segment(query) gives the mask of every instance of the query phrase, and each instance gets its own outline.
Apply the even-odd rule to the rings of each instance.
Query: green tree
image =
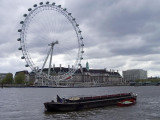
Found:
[[[25,74],[22,72],[18,73],[15,77],[15,83],[18,84],[24,84],[25,80]]]
[[[3,84],[12,84],[13,82],[13,74],[12,73],[8,73],[2,81]]]

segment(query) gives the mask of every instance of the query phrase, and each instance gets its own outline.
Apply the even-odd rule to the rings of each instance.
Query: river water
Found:
[[[119,87],[106,87],[84,88],[0,88],[0,120],[54,120],[67,120],[65,119],[72,120],[160,120],[160,86],[144,86],[140,87],[128,86],[123,86]],[[121,93],[124,92],[133,92],[138,94],[137,103],[137,104],[132,106],[126,107],[120,107],[116,106],[112,107],[97,108],[88,110],[74,112],[58,113],[52,113],[46,112],[43,103],[48,101],[55,100],[56,100],[56,96],[57,94],[62,97],[78,96],[97,95],[113,94],[117,93]]]

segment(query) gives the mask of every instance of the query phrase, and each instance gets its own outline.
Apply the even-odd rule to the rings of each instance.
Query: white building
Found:
[[[127,82],[135,82],[135,80],[142,79],[147,79],[147,71],[140,69],[133,69],[129,70],[123,71],[123,79]]]

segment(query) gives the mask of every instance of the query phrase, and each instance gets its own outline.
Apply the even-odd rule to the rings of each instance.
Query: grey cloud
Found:
[[[160,19],[159,14],[160,8],[159,6],[160,2],[156,0],[140,0],[142,1],[136,0],[106,0],[89,0],[85,1],[79,0],[68,0],[62,1],[57,0],[56,4],[62,3],[62,7],[67,8],[68,11],[72,13],[73,16],[80,25],[80,29],[82,30],[82,35],[84,38],[85,49],[84,60],[91,62],[91,67],[96,68],[103,68],[105,67],[122,69],[128,69],[134,66],[139,68],[142,67],[150,70],[152,75],[157,74],[158,68],[156,65],[159,66],[158,60],[155,59],[159,57],[160,46],[159,48],[160,40],[160,33],[159,29],[160,25]],[[18,51],[19,43],[16,41],[19,36],[16,29],[20,28],[19,21],[23,20],[23,14],[28,13],[27,8],[31,8],[35,4],[40,2],[40,0],[33,1],[9,0],[2,0],[0,6],[0,17],[1,15],[0,24],[1,29],[0,32],[0,50],[4,52],[0,54],[1,61],[3,57],[3,59],[8,62],[8,65],[4,66],[3,69],[6,67],[14,68],[13,66],[17,61],[21,61],[21,66],[15,67],[14,71],[24,69],[25,61],[22,62],[20,59],[21,55],[21,51]],[[63,53],[65,50],[69,54],[75,53],[72,51],[77,47],[76,44],[68,44],[72,36],[68,35],[67,47],[63,44],[63,48],[55,48],[55,53],[57,50],[57,56],[59,52]],[[27,46],[35,49],[42,55],[46,56],[46,48],[45,50],[42,48],[45,43],[34,41],[32,41],[32,45]],[[74,61],[70,56],[65,56],[66,61],[69,60]],[[145,66],[144,62],[149,62],[153,63]],[[64,26],[65,31],[70,29],[68,26]],[[43,33],[40,30],[35,32]],[[12,61],[13,56],[15,56],[14,60]],[[39,60],[43,59],[40,56]],[[63,36],[60,38],[65,39]],[[3,71],[8,71],[6,69]]]

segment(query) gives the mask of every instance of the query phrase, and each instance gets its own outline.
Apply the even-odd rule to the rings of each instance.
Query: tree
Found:
[[[25,80],[25,74],[22,72],[18,73],[15,77],[15,83],[18,84],[24,84]]]
[[[13,82],[13,74],[12,73],[8,73],[2,81],[2,84],[12,84]]]

